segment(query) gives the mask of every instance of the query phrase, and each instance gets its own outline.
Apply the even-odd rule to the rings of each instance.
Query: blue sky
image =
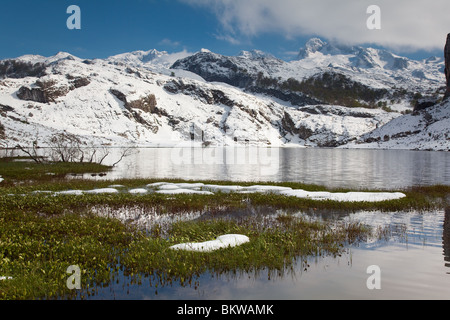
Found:
[[[400,32],[403,26],[399,16],[394,16],[398,9],[385,4],[382,17],[387,17],[383,30],[384,34],[366,30],[365,23],[368,16],[360,7],[357,16],[344,6],[340,15],[333,14],[338,10],[331,7],[334,0],[300,0],[296,1],[288,0],[269,1],[265,0],[166,0],[40,0],[3,0],[0,15],[0,59],[11,58],[26,54],[53,55],[60,51],[66,51],[82,58],[103,58],[128,51],[156,49],[177,52],[182,51],[195,52],[203,48],[226,55],[234,55],[243,50],[258,49],[287,60],[293,57],[309,38],[316,36],[328,41],[327,35],[338,41],[362,43],[366,40],[376,47],[385,47],[399,54],[415,58],[424,58],[434,55],[441,56],[446,34],[446,27],[450,33],[450,25],[445,22],[416,27],[427,30],[437,38],[432,40],[426,33],[416,32],[417,37],[408,40],[407,36],[416,31],[409,29],[414,25],[405,18],[404,25],[407,30]],[[81,10],[81,30],[69,30],[65,24],[70,15],[66,11],[69,5],[78,5]],[[435,10],[440,11],[447,9],[446,0]],[[422,0],[410,0],[408,4],[424,2],[430,8],[429,2]],[[433,20],[415,17],[415,22]],[[306,21],[314,13],[321,17]],[[394,48],[393,44],[402,42],[403,47]],[[329,7],[313,5],[321,2],[322,6],[328,2]],[[405,16],[417,14],[405,12]]]

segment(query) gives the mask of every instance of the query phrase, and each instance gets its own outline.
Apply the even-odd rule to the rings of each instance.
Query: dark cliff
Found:
[[[446,84],[447,88],[444,98],[444,99],[449,97],[450,95],[450,32],[447,36],[446,44],[444,49],[445,67]]]

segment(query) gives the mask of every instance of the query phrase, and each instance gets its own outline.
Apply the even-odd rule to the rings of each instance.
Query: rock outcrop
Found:
[[[449,97],[450,97],[450,32],[447,36],[446,44],[444,49],[445,67],[446,84],[447,88],[444,98],[445,99]]]
[[[131,119],[133,119],[139,123],[150,129],[153,133],[157,133],[159,129],[158,126],[152,124],[145,120],[143,116],[138,112],[134,109],[139,109],[145,112],[156,113],[160,116],[162,115],[160,111],[156,108],[156,97],[152,94],[135,101],[128,101],[126,95],[120,91],[115,89],[110,89],[109,92],[119,100],[123,103],[125,109],[124,111],[124,115]]]
[[[22,100],[28,101],[32,101],[42,103],[48,103],[49,101],[46,96],[45,92],[42,89],[38,88],[30,88],[23,86],[22,86],[17,93],[17,97]]]
[[[17,92],[17,97],[22,100],[28,101],[32,101],[42,103],[49,103],[56,102],[57,99],[65,96],[68,92],[78,88],[86,86],[90,84],[90,80],[88,78],[80,77],[75,77],[68,75],[67,78],[70,82],[68,84],[58,83],[58,80],[52,79],[42,80],[42,78],[38,79],[35,83],[35,87],[22,86]]]

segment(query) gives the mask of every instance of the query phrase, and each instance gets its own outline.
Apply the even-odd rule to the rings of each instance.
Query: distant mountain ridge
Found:
[[[53,134],[63,131],[77,135],[88,145],[104,145],[171,146],[194,143],[198,145],[236,145],[335,147],[402,147],[393,141],[408,135],[407,148],[447,150],[450,144],[446,127],[448,104],[438,102],[445,91],[444,62],[439,58],[416,61],[401,57],[376,49],[328,44],[319,39],[311,39],[300,52],[298,60],[286,61],[257,50],[240,52],[237,56],[226,56],[204,49],[193,54],[185,51],[177,53],[153,50],[124,53],[104,59],[82,59],[64,52],[48,57],[30,55],[0,61],[0,146],[30,145],[34,142],[44,145]],[[422,106],[424,111],[413,111],[412,105],[426,96],[432,103]],[[415,143],[419,129],[427,133],[420,136],[421,143]],[[395,121],[400,121],[392,127],[384,127]],[[439,105],[441,110],[433,111]]]
[[[286,95],[287,91],[297,96],[303,96],[303,99],[293,99],[287,100],[295,105],[309,104],[314,101],[318,103],[339,103],[339,101],[322,100],[320,96],[301,90],[301,82],[311,82],[325,74],[330,75],[336,81],[344,80],[347,87],[351,81],[360,88],[364,86],[368,91],[386,90],[389,94],[374,101],[364,101],[376,104],[381,98],[385,100],[402,99],[403,103],[409,104],[413,98],[414,94],[418,92],[422,95],[435,95],[442,92],[444,61],[439,58],[432,58],[422,61],[417,61],[395,55],[385,50],[332,44],[313,38],[306,43],[305,47],[300,50],[297,60],[289,61],[284,61],[258,51],[231,56],[225,56],[207,51],[199,52],[175,62],[171,68],[186,70],[194,73],[211,82],[223,82],[246,90],[250,92],[263,93],[270,95],[274,93],[274,89],[278,90],[277,98]],[[317,85],[325,85],[329,87],[342,86],[341,81]],[[296,83],[298,90],[289,90],[288,86]]]
[[[406,69],[409,64],[409,59],[395,55],[385,50],[366,48],[360,46],[336,45],[324,42],[317,38],[313,38],[306,43],[305,47],[300,50],[297,60],[300,60],[313,57],[315,54],[320,53],[324,55],[331,55],[335,56],[342,55],[352,56],[349,59],[350,65],[356,68],[380,68],[390,70],[397,70]]]

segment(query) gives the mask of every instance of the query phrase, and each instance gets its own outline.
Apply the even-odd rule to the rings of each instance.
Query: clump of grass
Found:
[[[325,222],[313,221],[308,221],[302,218],[290,216],[284,216],[272,221],[270,225],[259,223],[255,217],[250,217],[237,221],[220,219],[197,222],[181,222],[173,224],[168,239],[157,237],[145,238],[133,243],[122,261],[128,274],[146,273],[153,276],[153,281],[163,285],[169,285],[176,281],[183,285],[190,285],[201,274],[208,272],[212,274],[247,272],[257,272],[264,270],[281,273],[288,269],[292,269],[295,263],[299,259],[306,261],[306,256],[327,255],[338,255],[343,251],[344,246],[370,234],[370,230],[363,226],[358,224],[341,225],[337,228],[330,228]],[[224,249],[209,253],[182,251],[170,249],[170,245],[186,242],[201,242],[215,239],[220,234],[246,234],[250,238],[250,242],[237,247]]]
[[[0,174],[5,180],[2,185],[5,186],[11,186],[19,182],[26,184],[49,181],[63,178],[69,174],[96,173],[103,173],[108,171],[112,168],[97,163],[61,162],[37,163],[30,161],[22,161],[27,159],[9,158],[0,158]]]
[[[32,212],[0,210],[0,275],[13,278],[0,283],[0,299],[22,299],[53,298],[74,295],[66,286],[66,281],[69,275],[65,272],[70,265],[78,265],[83,272],[81,277],[83,288],[89,288],[94,283],[108,282],[110,278],[111,265],[115,265],[119,252],[131,242],[134,234],[128,227],[116,220],[97,217],[87,213],[82,215],[68,214],[51,217],[43,217]]]

